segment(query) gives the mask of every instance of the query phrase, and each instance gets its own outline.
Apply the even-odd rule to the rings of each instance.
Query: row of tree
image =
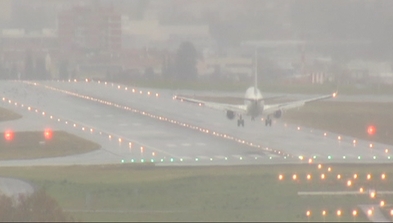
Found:
[[[71,216],[63,212],[62,208],[58,204],[52,197],[48,195],[44,189],[39,190],[30,195],[20,195],[16,200],[10,197],[3,195],[0,196],[0,221],[3,222],[70,222],[75,221]]]
[[[162,78],[166,80],[175,81],[194,81],[198,79],[197,62],[198,58],[198,54],[194,44],[188,41],[186,41],[181,43],[174,57],[173,58],[167,55],[163,57],[162,70]],[[128,81],[134,78],[141,78],[151,80],[158,78],[158,76],[154,73],[154,69],[151,67],[146,67],[143,74],[136,70],[131,70],[107,71],[106,78],[111,81]]]

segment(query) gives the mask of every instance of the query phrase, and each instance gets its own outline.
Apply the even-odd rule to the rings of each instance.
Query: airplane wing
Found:
[[[337,92],[335,92],[335,93],[327,95],[324,95],[312,98],[290,102],[282,103],[278,104],[264,105],[264,111],[263,109],[264,115],[270,115],[274,113],[275,111],[279,110],[283,110],[283,111],[294,108],[300,107],[304,105],[306,103],[314,101],[323,100],[331,98],[335,98],[337,96]]]
[[[285,95],[280,95],[278,96],[264,97],[260,99],[257,100],[260,101],[271,100],[285,97]],[[247,98],[241,97],[234,97],[230,96],[232,97],[225,97],[228,98],[236,100],[245,100],[254,101],[254,99]]]
[[[181,100],[179,101],[184,101],[198,104],[199,106],[203,106],[217,110],[228,111],[228,110],[233,111],[238,114],[246,114],[247,110],[245,105],[237,105],[221,103],[209,102],[180,96],[174,96],[174,99]]]

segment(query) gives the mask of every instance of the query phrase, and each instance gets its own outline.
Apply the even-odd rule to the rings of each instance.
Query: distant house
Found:
[[[200,75],[212,75],[217,72],[218,72],[224,77],[231,79],[241,79],[253,77],[252,76],[254,69],[253,62],[252,58],[238,57],[209,57],[199,62],[198,67],[198,71]]]
[[[122,16],[122,25],[124,46],[131,48],[146,46],[150,46],[157,47],[165,46],[165,48],[169,48],[174,49],[178,47],[181,42],[185,41],[189,41],[198,47],[199,46],[204,46],[212,41],[208,25],[163,25],[157,20],[131,20],[126,16]]]
[[[393,84],[393,72],[391,63],[387,62],[375,62],[371,61],[353,60],[348,63],[346,69],[349,74],[350,78],[354,81],[361,81],[367,83],[376,83]]]

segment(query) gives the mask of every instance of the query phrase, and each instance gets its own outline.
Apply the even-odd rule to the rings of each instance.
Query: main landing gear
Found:
[[[265,121],[265,126],[269,126],[267,125],[271,126],[272,124],[272,120],[268,115]]]
[[[237,119],[237,124],[239,128],[240,124],[243,128],[244,126],[244,120],[240,114],[238,121]]]

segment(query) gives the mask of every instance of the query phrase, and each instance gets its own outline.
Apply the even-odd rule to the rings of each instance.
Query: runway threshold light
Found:
[[[7,130],[6,132],[5,130],[4,137],[6,141],[10,141],[13,140],[14,136],[14,135],[13,131],[9,130]]]
[[[48,140],[52,139],[53,134],[51,129],[45,129],[44,134],[45,139]]]
[[[367,127],[367,133],[370,135],[374,135],[376,132],[376,127],[372,125],[371,125]]]

